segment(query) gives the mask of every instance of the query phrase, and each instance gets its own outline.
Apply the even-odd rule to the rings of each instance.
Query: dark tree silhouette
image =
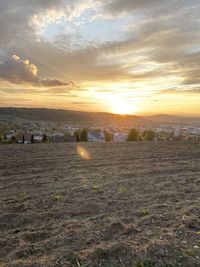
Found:
[[[44,134],[43,137],[43,142],[48,142],[48,139],[46,134]]]
[[[149,141],[153,141],[155,138],[155,132],[151,130],[147,130],[149,131],[146,131],[145,136],[144,134],[145,139]]]
[[[139,134],[138,130],[133,128],[133,129],[130,130],[128,136],[127,141],[135,141],[139,140]]]
[[[82,131],[80,133],[80,141],[83,142],[87,142],[88,140],[88,130],[86,129],[82,129]]]
[[[15,144],[16,142],[16,137],[14,136],[12,136],[11,141],[12,144]]]
[[[76,142],[80,142],[80,130],[76,130],[74,133],[74,135],[76,138]]]
[[[105,141],[112,141],[113,139],[113,134],[107,131],[104,131]]]

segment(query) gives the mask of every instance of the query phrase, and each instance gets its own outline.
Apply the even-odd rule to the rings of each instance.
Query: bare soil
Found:
[[[85,160],[77,153],[76,144],[4,145],[0,146],[0,266],[23,267],[61,266],[74,267],[168,267],[176,266],[191,267],[200,266],[200,143],[184,142],[134,142],[130,143],[103,143],[99,144],[89,143],[81,144],[90,154],[91,160]]]

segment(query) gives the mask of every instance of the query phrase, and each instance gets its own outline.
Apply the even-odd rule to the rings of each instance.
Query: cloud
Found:
[[[40,86],[51,87],[60,86],[64,87],[63,86],[71,87],[73,88],[78,87],[77,83],[75,81],[71,81],[66,83],[67,82],[63,82],[57,79],[46,79],[44,80],[39,80],[39,82],[37,84]]]
[[[126,81],[132,83],[140,81],[146,83],[150,80],[158,83],[159,78],[163,78],[165,84],[166,76],[175,75],[179,86],[199,84],[199,43],[200,39],[199,20],[200,5],[199,0],[183,1],[171,0],[115,0],[99,1],[95,0],[81,1],[60,0],[56,1],[50,0],[38,1],[16,0],[14,4],[12,0],[0,1],[0,50],[5,58],[0,65],[0,78],[16,83],[28,82],[38,87],[68,87],[74,86],[65,81],[75,80],[79,83],[92,83],[97,81],[108,82]],[[54,23],[63,16],[69,21],[82,14],[91,7],[93,14],[110,14],[113,22],[117,16],[129,16],[126,29],[126,39],[98,44],[91,40],[84,41],[82,37],[77,34],[71,36],[67,34],[58,34],[54,42],[49,42],[43,39],[37,40],[37,28],[39,24]],[[7,58],[9,54],[20,55],[19,59]],[[82,23],[87,20],[87,14],[84,14]],[[73,46],[76,39],[76,47]],[[20,58],[28,58],[27,61]],[[105,19],[103,15],[101,19]]]
[[[29,89],[25,88],[16,88],[18,89],[14,88],[0,88],[0,92],[6,94],[4,93],[9,94],[16,95],[23,94],[23,95],[28,93],[31,94],[38,94],[38,90],[37,89],[27,88]]]
[[[104,2],[103,7],[103,11],[109,13],[114,16],[120,15],[125,13],[126,14],[140,16],[142,17],[156,15],[162,15],[163,17],[167,17],[168,15],[173,14],[186,9],[187,8],[192,9],[195,7],[199,6],[199,1],[197,0],[180,0],[182,1],[176,0],[167,0],[169,1],[163,0],[126,0],[120,1],[122,0],[109,0]]]
[[[162,90],[158,93],[159,95],[170,94],[186,94],[199,95],[200,93],[200,87],[195,87],[191,88],[173,88]]]
[[[149,8],[151,9],[157,7],[155,6],[159,6],[165,2],[167,1],[159,0],[122,0],[124,1],[118,0],[110,0],[112,1],[108,1],[108,3],[104,5],[105,10],[106,10],[113,14],[129,13],[134,12],[138,10],[144,9],[148,10]]]
[[[71,98],[76,98],[79,96],[74,94],[74,90],[70,90],[70,88],[68,87],[50,87],[46,88],[40,88],[42,89],[34,88],[0,88],[0,93],[10,95],[38,95],[43,96],[41,95],[50,96],[67,96]]]
[[[38,68],[27,59],[23,60],[18,56],[16,55],[12,55],[12,56],[9,60],[0,63],[0,78],[9,82],[17,84],[24,83],[29,83],[35,86],[53,87],[57,86],[57,87],[61,86],[70,87],[77,87],[78,85],[73,81],[67,82],[63,82],[57,79],[40,79],[37,74],[38,72]]]
[[[32,1],[22,0],[8,0],[4,1],[0,1],[0,44],[3,46],[8,46],[14,43],[19,40],[28,38],[35,42],[35,35],[38,29],[49,23],[53,22],[54,23],[61,18],[70,19],[77,16],[81,14],[91,6],[92,0],[72,0],[36,0]]]
[[[30,82],[35,83],[33,82],[37,82],[37,74],[38,70],[36,66],[35,65],[30,63],[29,60],[22,60],[16,55],[12,55],[11,59],[10,59],[5,62],[1,62],[0,67],[0,77],[4,79],[13,83]]]

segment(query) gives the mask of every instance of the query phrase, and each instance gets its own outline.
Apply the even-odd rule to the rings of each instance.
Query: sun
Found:
[[[135,113],[136,110],[135,107],[128,104],[127,103],[119,102],[118,104],[114,105],[112,109],[115,114],[119,114],[124,115],[131,114]]]
[[[134,114],[138,112],[138,109],[136,105],[135,104],[135,103],[121,100],[119,99],[113,98],[111,101],[110,106],[111,104],[111,111],[116,114],[125,115],[130,115]]]
[[[90,96],[92,92],[93,94],[97,100],[97,102],[101,104],[104,108],[104,111],[111,113],[123,115],[134,115],[139,113],[141,109],[140,106],[140,100],[139,102],[137,96],[129,93],[123,92],[120,89],[119,91],[115,93],[107,91],[105,92],[97,92],[95,87],[90,90]]]

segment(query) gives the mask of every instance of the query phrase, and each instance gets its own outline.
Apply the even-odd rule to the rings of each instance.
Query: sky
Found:
[[[159,114],[200,115],[200,0],[194,0],[71,0],[0,0],[0,106],[57,108],[98,112],[110,112],[120,114]]]

